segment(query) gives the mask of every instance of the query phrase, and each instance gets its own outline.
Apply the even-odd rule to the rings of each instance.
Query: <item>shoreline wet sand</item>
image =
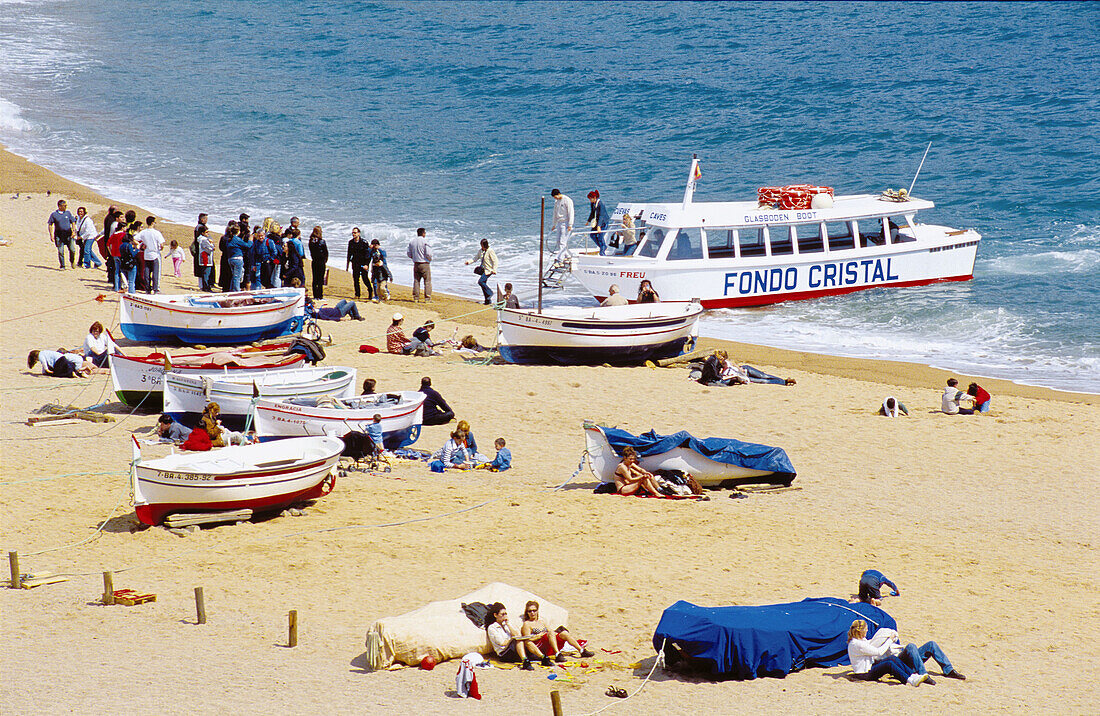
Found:
[[[545,670],[479,672],[483,713],[549,712],[548,690],[560,687],[567,713],[590,712],[611,702],[603,693],[612,681],[633,691],[652,665],[651,634],[663,609],[680,598],[708,606],[794,601],[811,596],[852,596],[861,570],[877,567],[899,584],[903,595],[884,602],[907,641],[937,640],[968,680],[918,688],[848,682],[844,668],[811,669],[783,678],[710,684],[658,673],[640,694],[608,713],[723,711],[736,700],[739,710],[787,712],[879,708],[1088,712],[1099,691],[1081,668],[1098,657],[1097,456],[1098,398],[978,378],[995,395],[992,415],[969,418],[936,414],[946,371],[889,361],[862,361],[733,344],[731,357],[798,380],[796,387],[757,385],[718,389],[689,382],[685,370],[468,365],[450,353],[434,358],[358,354],[359,343],[378,345],[393,310],[407,314],[406,326],[433,317],[443,338],[457,326],[490,345],[496,316],[470,301],[445,297],[414,306],[399,287],[390,306],[360,302],[366,322],[321,323],[334,340],[326,364],[354,366],[385,389],[415,389],[426,374],[485,445],[504,435],[516,459],[509,473],[430,473],[423,464],[399,464],[387,475],[352,473],[300,517],[280,517],[178,537],[158,528],[136,531],[126,481],[131,431],[144,437],[156,420],[113,403],[108,375],[68,381],[28,372],[24,360],[31,347],[79,346],[90,322],[117,323],[117,300],[95,270],[58,271],[44,223],[59,194],[101,221],[107,199],[7,153],[0,153],[0,233],[14,243],[0,248],[0,334],[8,350],[4,358],[0,544],[21,554],[23,572],[66,572],[69,581],[28,590],[0,590],[7,625],[0,642],[8,708],[49,713],[111,709],[147,714],[182,705],[197,713],[238,711],[453,713],[454,665],[367,674],[362,639],[372,621],[502,580],[569,609],[571,629],[609,660],[640,668],[576,675],[575,684],[555,686]],[[591,495],[595,480],[585,468],[570,482],[584,448],[580,425],[585,417],[630,429],[732,437],[784,447],[799,473],[794,490],[733,501],[721,490],[702,504]],[[49,401],[88,407],[103,401],[118,422],[24,425],[29,414]],[[94,605],[108,569],[117,588],[157,593],[156,603],[132,607]],[[890,393],[909,405],[910,418],[886,421],[874,411]],[[415,447],[434,451],[445,441],[448,426],[427,427]],[[300,613],[299,647],[285,649],[286,618],[292,608]],[[204,587],[208,624],[195,625],[193,588]],[[333,269],[332,297],[351,294],[346,274]],[[166,279],[166,291],[190,292],[196,283],[186,276]],[[162,227],[166,237],[191,241],[191,228]]]

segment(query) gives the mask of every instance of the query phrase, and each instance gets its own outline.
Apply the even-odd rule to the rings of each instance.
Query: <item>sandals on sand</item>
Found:
[[[610,685],[605,693],[608,697],[623,698],[628,698],[628,692],[624,689],[616,687],[614,685]]]

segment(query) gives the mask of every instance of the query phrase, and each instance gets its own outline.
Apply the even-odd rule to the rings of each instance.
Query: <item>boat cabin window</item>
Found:
[[[820,230],[820,223],[796,225],[794,228],[797,240],[799,254],[810,253],[816,253],[824,251]]]
[[[765,245],[766,237],[766,230],[763,226],[759,228],[743,228],[738,230],[738,234],[740,253],[741,257],[764,256],[766,253]]]
[[[679,230],[673,239],[666,260],[679,260],[702,259],[703,255],[702,245],[703,241],[701,228],[684,228]]]
[[[853,222],[826,222],[826,227],[830,251],[835,250],[851,249],[855,247]]]
[[[706,239],[709,258],[733,258],[736,256],[737,234],[735,230],[722,228],[724,229],[709,229],[706,233]]]
[[[893,216],[887,217],[887,223],[890,239],[890,243],[901,243],[914,241],[916,240],[907,216],[901,216]]]
[[[655,258],[666,236],[666,230],[659,227],[651,227],[639,232],[639,248],[635,251],[634,256],[638,256]],[[644,241],[641,235],[644,234]]]
[[[885,245],[883,226],[884,217],[862,219],[857,222],[860,240],[860,246],[865,248],[869,246],[880,246]]]
[[[789,255],[794,253],[790,226],[784,225],[769,227],[769,234],[771,245],[771,255]]]

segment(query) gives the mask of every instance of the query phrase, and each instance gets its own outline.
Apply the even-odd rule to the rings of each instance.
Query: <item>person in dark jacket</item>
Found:
[[[304,273],[302,261],[292,242],[286,240],[283,245],[283,253],[281,267],[281,282],[283,287],[291,287],[294,279],[298,279],[299,286],[303,285],[304,281]]]
[[[422,378],[420,391],[427,396],[423,405],[422,425],[443,425],[454,419],[455,413],[439,393],[431,387],[431,378],[426,376]]]
[[[313,297],[317,300],[323,299],[325,273],[329,254],[327,244],[323,238],[321,226],[313,226],[308,245],[311,262],[312,284]]]
[[[369,274],[369,245],[361,236],[359,227],[353,227],[352,232],[352,237],[347,246],[345,270],[351,270],[353,280],[355,299],[361,298],[360,279],[366,284],[368,292],[368,299],[374,300],[374,289]]]
[[[604,237],[604,233],[610,221],[608,213],[601,200],[598,190],[593,190],[587,194],[591,207],[587,225],[590,230],[590,236],[598,248],[601,255],[606,253],[607,247]]]
[[[232,281],[232,278],[229,266],[229,258],[227,252],[227,247],[229,240],[229,231],[231,227],[238,228],[237,222],[231,220],[227,225],[225,231],[219,240],[218,245],[220,256],[217,278],[217,282],[222,291],[228,291]]]
[[[198,221],[194,229],[194,242],[189,246],[189,251],[193,259],[193,270],[194,276],[200,280],[200,284],[204,283],[206,271],[201,262],[200,253],[200,236],[207,231],[207,224],[208,216],[205,212],[198,215]],[[206,291],[205,287],[201,290]]]
[[[386,250],[382,249],[378,239],[372,239],[370,247],[369,256],[371,277],[374,293],[374,301],[390,300],[390,294],[387,283],[393,280],[392,274],[388,266]]]

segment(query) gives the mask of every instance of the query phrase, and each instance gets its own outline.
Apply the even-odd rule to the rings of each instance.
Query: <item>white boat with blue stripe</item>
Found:
[[[697,335],[697,322],[704,309],[698,301],[680,301],[602,307],[559,307],[544,309],[500,309],[498,321],[500,355],[506,362],[521,364],[601,365],[638,365],[646,361],[677,356],[693,345]]]
[[[122,296],[120,322],[122,332],[128,339],[141,342],[156,342],[177,341],[183,343],[211,345],[236,345],[273,338],[298,332],[302,329],[305,315],[305,291],[299,288],[283,288],[229,293],[163,295],[126,294]]]

